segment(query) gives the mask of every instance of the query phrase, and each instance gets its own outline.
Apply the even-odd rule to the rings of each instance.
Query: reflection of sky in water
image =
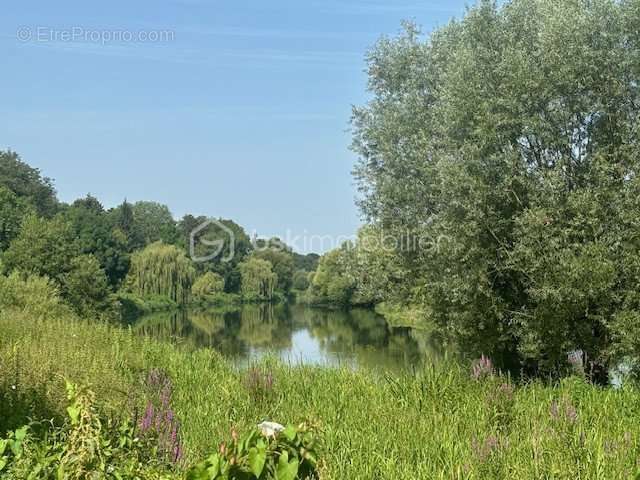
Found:
[[[278,350],[268,348],[251,348],[249,356],[252,362],[268,355],[275,355],[285,363],[292,365],[302,364],[355,367],[357,363],[352,357],[352,355],[342,354],[328,350],[318,339],[313,337],[309,329],[302,329],[294,332],[291,336],[291,347]],[[246,363],[245,359],[242,363]]]
[[[212,348],[220,352],[238,366],[245,366],[266,356],[273,356],[290,365],[302,364],[323,365],[396,371],[415,367],[422,357],[440,354],[438,341],[406,328],[391,328],[382,317],[370,310],[355,309],[350,311],[339,311],[315,309],[299,305],[276,305],[246,305],[235,311],[222,311],[214,309],[170,312],[148,315],[135,320],[133,327],[138,333],[165,340],[174,341],[200,348]]]

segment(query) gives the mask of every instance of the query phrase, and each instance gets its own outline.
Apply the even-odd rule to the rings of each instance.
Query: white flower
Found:
[[[11,389],[14,390],[16,390],[16,385],[11,385]]]
[[[259,424],[258,426],[263,436],[268,437],[274,437],[280,432],[286,428],[284,426],[278,423],[265,421]]]

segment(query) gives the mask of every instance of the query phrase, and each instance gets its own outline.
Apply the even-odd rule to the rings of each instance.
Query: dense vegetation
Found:
[[[0,158],[0,478],[210,479],[535,478],[639,478],[640,428],[634,418],[640,396],[632,382],[616,389],[601,387],[613,365],[636,366],[640,345],[640,196],[638,127],[640,114],[640,0],[512,0],[503,4],[482,0],[464,16],[425,38],[409,23],[397,38],[383,38],[368,54],[371,102],[353,110],[354,149],[360,157],[353,172],[362,193],[360,205],[367,221],[354,240],[320,257],[297,255],[277,239],[251,239],[235,221],[221,219],[198,231],[207,218],[187,214],[177,222],[165,205],[146,201],[106,209],[90,194],[68,205],[58,201],[52,181],[8,150]],[[214,351],[148,339],[111,322],[129,312],[197,303],[271,302],[293,296],[318,306],[373,306],[394,322],[440,330],[476,361],[426,361],[399,375],[361,370],[284,365],[272,359],[242,370],[234,367]],[[214,244],[222,246],[217,258],[199,262]],[[264,328],[257,313],[254,328]]]
[[[635,388],[601,389],[586,382],[580,373],[551,387],[537,381],[519,386],[497,373],[486,359],[469,368],[452,363],[428,364],[414,372],[392,377],[363,370],[293,367],[268,360],[247,370],[235,370],[214,350],[190,350],[146,339],[112,326],[79,320],[67,310],[54,313],[52,301],[44,312],[39,303],[27,308],[0,308],[0,354],[4,366],[0,373],[0,432],[10,431],[9,440],[26,435],[20,442],[21,454],[0,453],[7,464],[0,472],[10,478],[27,478],[25,473],[42,467],[40,478],[56,478],[52,472],[62,463],[68,478],[87,478],[91,471],[98,478],[178,478],[225,442],[224,452],[235,451],[234,438],[244,439],[265,419],[293,425],[315,425],[319,430],[317,449],[319,476],[324,479],[422,478],[498,479],[507,478],[633,478],[638,472],[640,428],[634,417],[640,396]],[[29,419],[53,419],[53,427],[47,422],[33,424],[26,432],[20,427]],[[91,389],[78,388],[67,398],[65,380]],[[69,416],[78,410],[78,421]]]
[[[2,268],[6,273],[36,274],[55,283],[66,302],[84,316],[103,316],[111,318],[138,311],[196,303],[221,303],[237,301],[271,301],[290,296],[295,275],[305,276],[316,267],[317,255],[302,255],[295,253],[277,239],[252,241],[240,226],[229,220],[218,221],[234,235],[233,247],[221,227],[214,225],[200,232],[195,243],[195,256],[207,255],[207,244],[219,240],[224,242],[223,251],[216,257],[206,262],[194,262],[189,253],[191,234],[207,218],[185,215],[181,221],[175,221],[167,207],[154,202],[142,201],[131,204],[125,201],[118,207],[106,210],[97,199],[89,195],[68,205],[57,200],[52,180],[42,177],[39,171],[23,162],[15,152],[0,152],[0,256]],[[229,261],[223,261],[232,247],[234,255]]]
[[[370,222],[360,237],[377,230],[380,240],[371,247],[361,237],[357,243],[324,256],[311,287],[318,301],[358,304],[384,301],[418,306],[428,319],[454,335],[466,350],[509,360],[515,370],[545,374],[566,372],[568,352],[581,351],[593,370],[593,377],[603,379],[608,368],[625,357],[636,357],[640,328],[640,247],[637,220],[640,214],[640,154],[638,128],[640,112],[640,3],[636,0],[557,1],[547,0],[513,0],[499,7],[493,1],[482,1],[463,18],[437,30],[424,41],[417,28],[409,23],[397,38],[383,38],[368,54],[370,103],[353,111],[354,150],[360,155],[354,173],[362,194],[360,206]]]

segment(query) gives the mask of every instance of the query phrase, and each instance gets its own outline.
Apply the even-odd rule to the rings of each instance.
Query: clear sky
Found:
[[[232,219],[260,235],[346,235],[353,234],[361,221],[354,200],[356,192],[350,172],[356,156],[348,150],[350,106],[367,101],[364,53],[382,34],[397,34],[402,18],[416,21],[426,32],[465,12],[465,1],[451,0],[186,0],[32,1],[6,1],[0,17],[0,148],[10,148],[21,154],[24,160],[54,179],[60,198],[67,202],[91,192],[108,208],[127,200],[152,200],[167,204],[176,217],[189,213]]]

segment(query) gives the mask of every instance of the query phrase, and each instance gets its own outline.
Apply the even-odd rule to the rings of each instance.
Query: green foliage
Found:
[[[69,310],[61,299],[59,287],[52,281],[45,277],[24,274],[19,272],[13,272],[7,277],[0,275],[0,309],[6,309],[15,308],[27,313],[35,318],[42,319],[49,319],[56,318]]]
[[[46,433],[43,439],[38,438],[37,431],[29,426],[22,427],[10,433],[4,440],[0,440],[0,475],[10,478],[49,479],[60,479],[79,480],[89,478],[98,478],[118,480],[139,478],[144,479],[170,479],[166,466],[160,464],[151,456],[148,447],[136,437],[135,428],[126,421],[117,421],[101,414],[96,407],[95,396],[90,390],[80,388],[67,382],[67,393],[69,404],[67,408],[67,420],[62,427],[45,427]]]
[[[309,272],[302,270],[297,270],[294,274],[292,280],[292,288],[293,288],[299,291],[304,291],[309,287],[310,283],[309,276]]]
[[[77,200],[70,206],[65,209],[62,214],[65,219],[71,223],[80,251],[84,254],[90,254],[95,256],[104,270],[111,286],[116,287],[120,284],[126,275],[129,267],[129,261],[127,239],[114,220],[114,215],[105,211],[97,199],[89,195],[85,198]]]
[[[157,202],[145,201],[139,201],[132,205],[133,220],[145,243],[149,244],[160,241],[169,244],[176,244],[179,240],[179,232],[175,221],[168,207]]]
[[[192,287],[192,294],[195,300],[205,300],[219,294],[224,293],[224,280],[220,275],[213,272],[206,272],[206,273],[197,278]]]
[[[272,271],[272,267],[271,262],[252,256],[238,265],[241,274],[242,296],[248,300],[272,300],[275,294],[275,290],[277,283],[277,274]]]
[[[309,295],[311,303],[318,304],[328,304],[332,305],[345,306],[349,304],[355,288],[355,281],[350,275],[348,266],[350,261],[352,245],[346,243],[343,247],[329,252],[321,257],[317,270],[314,275],[309,290]]]
[[[212,223],[198,233],[194,238],[194,244],[195,254],[200,257],[205,257],[216,251],[215,247],[210,246],[220,242],[222,249],[216,257],[206,262],[198,262],[196,266],[199,273],[210,271],[220,274],[225,280],[225,292],[230,293],[240,293],[241,283],[239,265],[247,256],[252,248],[251,241],[243,228],[231,220],[219,219],[217,221],[220,225]],[[180,229],[185,240],[187,249],[190,249],[191,232],[208,220],[206,217],[194,217],[187,214],[180,223]],[[233,237],[233,242],[231,241],[229,231]]]
[[[49,178],[43,177],[38,169],[31,167],[21,160],[17,153],[10,151],[0,151],[0,187],[4,187],[13,192],[17,197],[34,206],[38,214],[49,217],[56,213],[58,204],[52,182]]]
[[[195,270],[190,260],[181,249],[172,245],[167,245],[160,242],[156,242],[133,254],[131,258],[131,269],[128,276],[127,285],[132,292],[142,297],[153,295],[165,296],[179,304],[187,304],[190,297],[192,284],[195,277]]]
[[[30,214],[33,213],[32,208],[25,200],[19,197],[6,187],[0,185],[0,252],[6,250],[12,240],[18,235],[23,219]]]
[[[241,438],[234,430],[231,442],[221,444],[218,450],[188,472],[186,478],[190,480],[211,480],[224,479],[235,480],[264,479],[291,480],[316,478],[318,439],[316,429],[308,424],[301,424],[297,427],[290,425],[280,431],[265,427],[251,430]]]
[[[117,301],[120,305],[120,316],[126,320],[134,320],[145,314],[151,313],[157,311],[171,310],[176,308],[180,305],[168,297],[161,295],[147,295],[144,298],[134,293],[123,291],[119,291],[116,296]]]
[[[252,254],[253,257],[268,261],[271,264],[273,272],[277,275],[277,288],[284,294],[288,293],[292,285],[294,270],[294,259],[292,255],[288,250],[281,248],[270,248],[268,247],[255,250]]]
[[[72,259],[70,263],[70,270],[62,278],[62,287],[64,296],[66,300],[81,316],[88,317],[96,316],[109,308],[110,304],[109,299],[110,291],[105,274],[96,258],[92,255],[82,255]]]
[[[640,38],[637,33],[637,2],[565,2],[513,0],[499,7],[495,2],[482,1],[461,19],[435,31],[426,42],[412,24],[397,39],[382,38],[369,54],[369,88],[374,98],[364,107],[353,109],[354,147],[360,158],[354,170],[361,192],[363,213],[393,238],[420,238],[419,248],[396,248],[397,264],[408,285],[404,293],[394,295],[422,305],[437,323],[455,332],[468,350],[509,356],[532,372],[558,372],[564,368],[568,351],[580,348],[604,371],[614,361],[612,339],[625,337],[621,331],[612,336],[609,325],[627,325],[616,320],[639,310],[640,300],[637,289],[639,248],[634,220],[640,213],[640,185],[636,173],[640,167],[637,125],[640,102],[636,79],[640,73]]]
[[[291,252],[294,258],[294,265],[297,270],[304,270],[310,272],[316,270],[320,257],[321,256],[315,253],[311,253],[304,255],[295,252]]]
[[[356,479],[371,478],[462,478],[488,480],[510,478],[634,478],[638,473],[637,455],[640,444],[640,427],[633,414],[638,404],[638,390],[632,384],[617,390],[596,387],[577,377],[550,384],[532,380],[519,386],[494,371],[478,380],[471,377],[470,369],[452,362],[417,366],[413,372],[395,376],[377,371],[284,365],[277,362],[258,366],[278,378],[268,402],[257,401],[246,389],[246,374],[211,350],[187,348],[137,337],[128,330],[67,318],[42,323],[20,311],[0,309],[0,358],[4,359],[0,375],[0,430],[5,431],[7,419],[12,419],[11,432],[31,419],[56,418],[56,426],[69,416],[61,376],[75,383],[90,385],[99,400],[100,419],[122,414],[141,391],[140,373],[159,367],[169,374],[173,382],[172,406],[181,421],[181,434],[186,450],[185,465],[193,465],[210,455],[212,447],[227,438],[233,426],[240,432],[252,432],[263,418],[285,419],[294,425],[310,417],[322,424],[322,453],[317,466],[320,478]],[[25,443],[30,463],[40,457]],[[181,478],[181,473],[166,472],[170,478]],[[142,450],[140,459],[153,450]]]
[[[71,259],[79,254],[79,250],[76,245],[71,225],[59,217],[49,220],[32,215],[28,215],[24,220],[18,235],[3,255],[4,266],[9,270],[18,269],[25,272],[48,277],[61,283],[62,276],[70,271],[71,265]]]

